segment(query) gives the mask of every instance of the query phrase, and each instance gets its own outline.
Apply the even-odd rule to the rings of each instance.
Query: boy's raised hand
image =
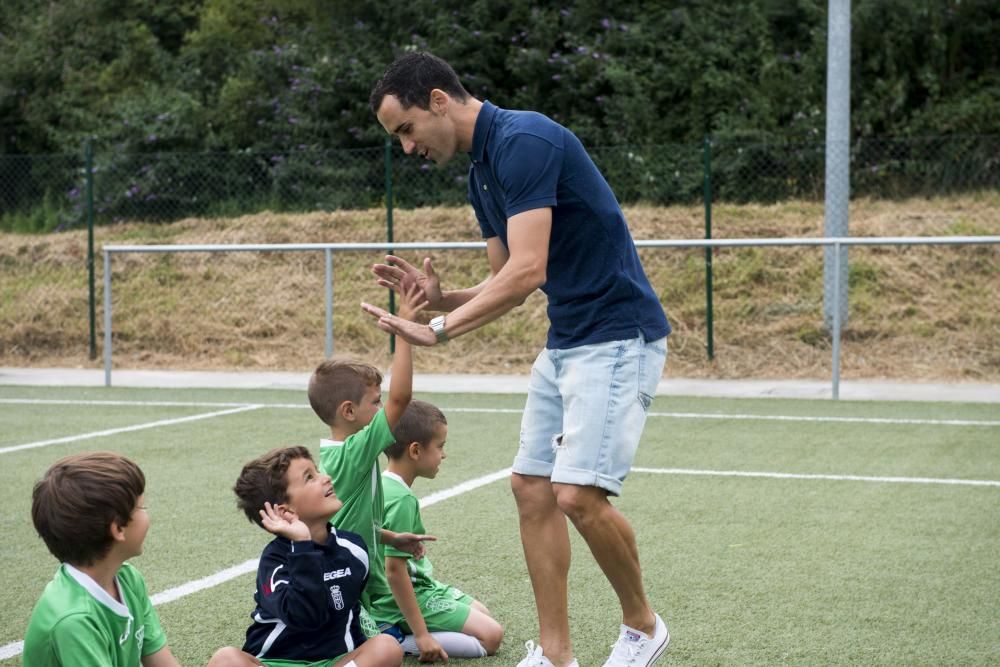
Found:
[[[386,332],[397,335],[414,345],[431,346],[437,343],[437,339],[433,331],[427,325],[418,323],[413,321],[415,315],[427,306],[427,302],[423,295],[423,291],[415,281],[406,276],[402,282],[400,293],[402,298],[398,315],[394,315],[379,307],[363,302],[361,306],[363,310],[377,319],[377,325]]]
[[[311,534],[307,525],[299,519],[296,513],[284,508],[273,505],[269,502],[265,502],[264,508],[260,512],[263,527],[271,533],[284,537],[292,541],[305,541],[311,539]]]
[[[399,316],[404,319],[412,321],[418,313],[428,306],[428,301],[422,288],[413,277],[408,275],[404,277],[401,282],[399,292],[401,299],[399,311]]]

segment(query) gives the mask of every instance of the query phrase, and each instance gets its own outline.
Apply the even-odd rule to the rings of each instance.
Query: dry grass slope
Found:
[[[309,370],[323,356],[323,259],[321,253],[118,255],[113,262],[115,364],[127,368],[223,368]],[[842,349],[843,378],[1000,381],[1000,247],[859,247],[850,251],[850,312]],[[822,251],[817,248],[742,248],[714,252],[715,360],[707,360],[704,250],[642,250],[643,263],[675,327],[667,373],[677,377],[767,378],[826,378],[830,372],[830,342],[822,327]],[[0,235],[0,366],[100,366],[87,357],[86,236],[78,231],[48,236]],[[133,223],[96,229],[96,244],[374,242],[386,240],[383,210],[285,215],[267,213],[230,220],[191,219],[168,225]],[[851,202],[851,234],[857,236],[1000,235],[1000,193],[931,200]],[[415,359],[418,372],[525,372],[546,335],[545,298],[539,292],[516,312],[441,348],[421,350]],[[386,292],[374,286],[368,268],[380,255],[356,252],[335,255],[334,349],[385,366],[388,362],[388,340],[356,307],[360,300],[386,304]],[[715,238],[821,236],[822,204],[787,201],[773,206],[717,205],[712,212]],[[397,242],[480,240],[470,208],[425,208],[394,213]],[[634,238],[702,238],[705,232],[701,207],[635,207],[625,209]],[[430,252],[446,286],[464,286],[482,280],[488,272],[484,254],[476,251]],[[98,294],[98,337],[102,319]],[[100,287],[102,268],[98,257],[97,278]]]

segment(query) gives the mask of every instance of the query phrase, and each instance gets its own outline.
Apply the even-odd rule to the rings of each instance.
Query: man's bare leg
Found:
[[[607,500],[607,491],[596,487],[570,485],[557,483],[552,486],[560,511],[570,518],[578,531],[586,541],[593,555],[618,597],[622,608],[623,624],[648,634],[654,630],[655,617],[644,590],[635,535],[627,519]]]
[[[569,633],[567,583],[571,552],[566,517],[557,505],[551,482],[548,478],[513,473],[511,482],[518,509],[522,544],[535,598],[540,630],[539,642],[545,656],[557,667],[563,667],[573,660],[572,646]]]

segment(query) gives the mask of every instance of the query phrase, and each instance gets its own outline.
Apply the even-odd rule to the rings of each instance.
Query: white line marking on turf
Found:
[[[241,407],[208,413],[176,418],[93,432],[13,446],[0,449],[0,455],[16,451],[84,440],[170,425],[189,422],[258,409],[260,405],[246,405]]]
[[[442,501],[467,492],[496,481],[509,477],[511,473],[511,469],[507,468],[502,470],[477,478],[459,484],[453,487],[427,495],[421,498],[419,502],[421,508],[425,508]]]
[[[0,647],[0,660],[4,660],[15,657],[23,651],[24,641],[17,641]]]
[[[859,417],[814,416],[776,415],[730,414],[708,413],[660,413],[650,412],[648,416],[688,419],[748,420],[804,422],[843,423],[885,424],[898,425],[946,425],[969,426],[1000,426],[1000,421],[980,420],[930,419]]]
[[[244,574],[256,571],[260,559],[254,558],[203,578],[183,584],[173,588],[162,591],[150,597],[153,605],[157,606],[218,585]]]
[[[956,485],[1000,487],[1000,480],[984,480],[949,478],[902,477],[896,476],[869,476],[826,474],[805,474],[770,472],[681,469],[673,468],[653,468],[633,467],[630,472],[661,474],[711,476],[786,479],[845,481],[856,481],[880,483],[902,483]]]
[[[663,412],[649,412],[648,417],[683,419],[784,421],[792,422],[882,424],[891,425],[926,425],[999,427],[1000,420],[932,419],[788,415],[773,415]],[[30,399],[0,398],[0,404],[45,405],[88,405],[170,407],[248,407],[283,409],[310,409],[309,404],[204,402],[157,401],[116,401],[56,399]],[[495,414],[522,414],[523,408],[496,408],[440,407],[444,412]]]
[[[242,407],[260,404],[244,402],[209,402],[211,403],[184,401],[137,401],[115,400],[85,400],[63,399],[32,399],[0,398],[0,404],[41,405],[86,405],[109,406],[131,406],[172,407]]]

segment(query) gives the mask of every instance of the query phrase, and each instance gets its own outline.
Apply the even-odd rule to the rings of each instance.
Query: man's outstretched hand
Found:
[[[427,307],[431,310],[439,310],[442,294],[440,287],[440,280],[433,269],[430,257],[423,259],[423,272],[398,256],[386,255],[386,264],[374,264],[372,270],[378,285],[392,289],[400,294],[403,283],[413,281],[418,285],[423,294],[423,300],[427,302]]]
[[[377,319],[377,325],[384,330],[400,337],[414,345],[431,346],[437,343],[437,339],[430,327],[413,321],[415,315],[427,306],[427,302],[423,298],[424,292],[410,275],[404,275],[399,285],[398,290],[402,298],[401,307],[397,316],[379,307],[364,302],[360,303],[363,310]]]

